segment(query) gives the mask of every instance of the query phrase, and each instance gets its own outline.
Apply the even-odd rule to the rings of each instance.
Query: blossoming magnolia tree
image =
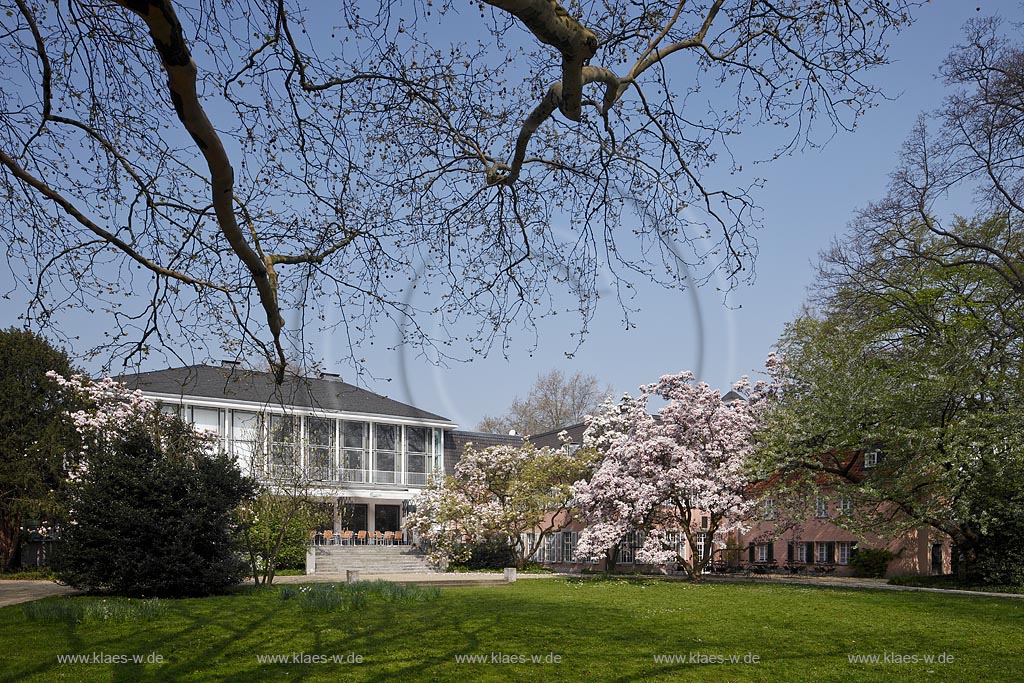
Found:
[[[573,483],[585,475],[592,460],[590,451],[580,450],[573,453],[526,445],[503,445],[477,450],[468,445],[450,477],[433,477],[429,485],[413,499],[417,511],[410,516],[410,528],[429,544],[431,557],[438,562],[468,559],[471,544],[492,541],[506,542],[516,557],[517,566],[522,567],[550,534],[558,531],[568,523]]]
[[[757,412],[764,386],[751,387],[745,377],[733,388],[749,398],[725,403],[720,392],[704,383],[695,383],[691,372],[663,376],[658,382],[641,387],[640,397],[625,396],[618,404],[607,400],[599,414],[591,418],[584,439],[585,445],[605,453],[590,481],[579,481],[573,488],[575,503],[588,527],[579,535],[577,557],[598,558],[614,548],[630,530],[645,530],[645,542],[636,555],[637,561],[650,564],[679,563],[691,578],[698,578],[711,559],[711,552],[699,552],[700,533],[710,542],[716,533],[734,530],[752,503],[744,495],[751,482],[746,469]],[[654,417],[647,409],[650,398],[659,397],[667,402]],[[690,552],[685,556],[672,534],[682,533]]]
[[[83,375],[73,374],[66,378],[54,371],[45,373],[66,394],[79,398],[92,407],[69,412],[67,416],[81,438],[80,452],[65,454],[64,469],[69,480],[78,482],[87,472],[90,452],[100,446],[103,441],[111,442],[125,437],[136,428],[158,424],[160,416],[156,406],[144,398],[141,391],[131,391],[124,385],[109,377],[94,381]]]

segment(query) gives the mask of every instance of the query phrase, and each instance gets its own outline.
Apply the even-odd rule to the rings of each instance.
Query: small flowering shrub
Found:
[[[432,601],[441,595],[437,587],[421,587],[378,580],[376,581],[362,581],[349,584],[317,584],[284,586],[280,589],[279,596],[281,600],[296,602],[304,609],[327,611],[346,611],[365,607],[370,599],[393,603],[411,603]]]
[[[245,565],[232,544],[233,513],[241,501],[252,494],[252,482],[244,477],[232,459],[222,452],[212,452],[210,441],[177,418],[161,414],[154,405],[110,380],[94,383],[80,377],[53,378],[66,389],[85,396],[92,407],[69,415],[82,437],[82,451],[69,455],[66,470],[72,474],[64,496],[69,521],[60,531],[61,542],[55,550],[52,566],[59,580],[78,588],[132,596],[177,596],[210,594],[237,583],[245,576]]]
[[[22,609],[28,619],[46,623],[62,623],[74,626],[83,623],[111,622],[118,623],[149,621],[154,620],[166,612],[166,604],[158,599],[148,599],[142,600],[126,598],[93,599],[83,598],[59,598],[52,600],[35,601],[22,604]]]

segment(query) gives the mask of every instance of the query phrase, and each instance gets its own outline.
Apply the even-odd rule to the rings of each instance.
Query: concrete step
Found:
[[[425,574],[437,572],[424,554],[408,546],[388,546],[384,545],[354,546],[330,545],[326,546],[315,546],[316,562],[315,574],[320,575],[343,575],[349,570],[356,570],[366,574]]]

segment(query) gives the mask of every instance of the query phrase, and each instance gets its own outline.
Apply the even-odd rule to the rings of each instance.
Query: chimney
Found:
[[[334,381],[341,381],[341,375],[338,373],[334,373],[330,372],[320,371],[318,374],[318,378],[323,380]]]
[[[220,362],[222,368],[237,368],[241,367],[241,361],[236,360],[232,360],[222,359]]]

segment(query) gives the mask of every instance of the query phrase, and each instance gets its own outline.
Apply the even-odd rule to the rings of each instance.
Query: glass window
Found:
[[[217,434],[219,436],[223,436],[222,425],[222,417],[223,411],[213,408],[194,407],[191,409],[192,417],[192,423],[195,429],[199,431]]]
[[[428,441],[427,437],[428,429],[421,427],[406,427],[406,447],[408,452],[423,453],[427,452]]]
[[[774,499],[770,498],[765,500],[764,507],[764,519],[769,520],[775,519],[776,515],[776,508]]]
[[[393,451],[397,450],[398,440],[398,427],[395,425],[389,425],[377,424],[375,431],[376,444],[375,445],[377,450],[389,451]]]
[[[366,423],[345,421],[342,426],[342,432],[343,446],[347,449],[366,449]]]
[[[429,434],[430,430],[422,427],[406,427],[406,483],[414,485],[421,485],[426,484],[430,469],[432,469],[428,452],[430,445]]]
[[[398,463],[397,452],[399,441],[399,427],[395,425],[377,424],[375,430],[374,476],[372,481],[380,483],[397,483],[397,467]]]
[[[841,565],[846,565],[849,563],[851,548],[851,542],[837,542],[837,555],[838,553],[837,563]]]
[[[808,551],[808,544],[801,542],[796,544],[796,561],[802,563],[806,563],[810,562],[810,555]]]
[[[562,557],[564,562],[572,562],[574,559],[576,546],[578,538],[578,532],[570,531],[562,532]]]
[[[873,451],[864,453],[864,469],[874,468],[877,466],[879,458],[879,453],[876,451]]]
[[[316,417],[305,418],[307,449],[307,465],[308,475],[312,480],[322,481],[332,479],[333,458],[335,443],[335,421],[332,419]]]
[[[361,483],[366,481],[366,453],[368,430],[368,423],[346,421],[341,424],[341,436],[343,448],[341,466],[341,477],[342,481]]]
[[[269,436],[272,474],[279,476],[289,474],[286,468],[298,465],[297,421],[296,417],[289,415],[271,415],[269,424],[270,430]]]
[[[380,452],[377,459],[378,469],[386,471],[394,471],[396,458],[394,453],[390,452]]]
[[[176,417],[180,417],[180,406],[176,404],[172,404],[160,403],[160,412],[165,415],[170,415]]]
[[[852,498],[845,496],[840,498],[839,506],[840,512],[844,514],[848,514],[852,513],[853,507]]]
[[[828,554],[828,543],[816,543],[816,562],[820,564],[826,564],[831,562],[831,559]]]
[[[260,417],[257,413],[237,410],[233,410],[231,417],[231,428],[230,432],[232,453],[244,467],[248,467],[250,472],[258,471],[256,460],[261,450],[258,445],[262,443],[262,433]]]
[[[815,509],[816,517],[821,518],[828,518],[828,502],[826,498],[818,496],[815,502]]]
[[[769,555],[768,546],[767,544],[758,544],[755,549],[756,550],[755,559],[756,562],[768,562]]]

